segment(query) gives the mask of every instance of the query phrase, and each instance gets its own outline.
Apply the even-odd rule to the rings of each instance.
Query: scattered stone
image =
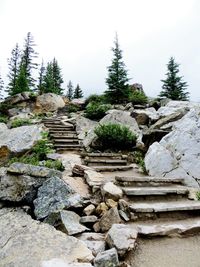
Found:
[[[97,267],[117,267],[119,266],[119,262],[117,252],[115,248],[113,248],[108,250],[107,250],[103,252],[98,253],[98,254],[94,260],[94,266]]]
[[[81,165],[75,164],[72,170],[73,175],[84,176],[86,170],[91,170],[91,168],[84,165]]]
[[[17,162],[12,164],[7,168],[7,172],[9,173],[16,174],[24,174],[29,175],[35,177],[49,178],[53,176],[62,177],[62,173],[59,171],[52,169],[40,166],[36,166],[28,164],[20,163]]]
[[[99,252],[103,252],[105,249],[106,244],[105,241],[105,236],[103,234],[95,233],[82,233],[78,238],[78,239],[83,241],[92,252],[95,257]]]
[[[98,188],[103,184],[104,180],[104,176],[100,173],[90,169],[86,170],[85,171],[84,176],[89,186],[94,187],[98,187]]]
[[[80,195],[73,190],[70,186],[61,179],[57,177],[52,177],[43,183],[43,185],[38,189],[38,193],[37,197],[34,201],[35,210],[34,211],[35,214],[38,219],[41,219],[46,217],[52,213],[55,213],[67,208],[74,207],[78,207],[82,206],[82,202],[83,200]]]
[[[11,267],[13,266],[17,267],[28,266],[28,267],[45,266],[40,264],[56,259],[66,263],[81,262],[89,262],[94,258],[91,252],[84,243],[76,238],[67,235],[57,230],[51,226],[32,219],[31,217],[21,210],[3,208],[0,211],[0,248],[1,246],[0,257],[1,266]],[[52,265],[45,265],[50,267]],[[52,266],[58,266],[57,264]]]
[[[189,188],[188,199],[193,200],[199,200],[197,194],[199,194],[199,192],[200,192],[198,188]]]
[[[132,228],[129,226],[121,224],[113,224],[111,228],[108,232],[106,237],[106,241],[110,248],[116,248],[117,251],[120,257],[122,257],[129,251],[134,249],[136,244],[136,241],[138,233],[136,229]]]
[[[100,227],[99,222],[96,222],[93,226],[94,231],[97,233],[101,232],[100,231]]]
[[[103,215],[100,220],[99,223],[100,228],[102,232],[105,232],[109,230],[113,224],[117,224],[121,222],[121,219],[119,215],[117,207],[113,208],[112,208]]]
[[[49,112],[57,111],[59,108],[63,108],[65,105],[65,103],[62,97],[53,93],[48,93],[40,95],[36,98],[35,110],[36,113]]]
[[[62,222],[67,234],[70,235],[72,235],[84,232],[84,231],[89,230],[88,228],[84,226],[79,223],[81,218],[80,217],[79,215],[72,211],[71,211],[64,210],[60,212],[60,214]]]
[[[106,202],[102,202],[97,206],[96,211],[96,213],[101,216],[107,212],[109,208],[108,207],[105,203]]]
[[[113,208],[118,206],[118,203],[112,199],[106,199],[106,204],[109,208]]]
[[[130,221],[130,219],[126,212],[125,212],[121,210],[119,210],[119,214],[123,220],[127,221],[126,222]]]
[[[118,199],[122,198],[123,192],[121,188],[117,186],[112,182],[107,182],[102,188],[102,190],[101,190],[103,198],[110,198],[114,200],[118,200]]]
[[[88,205],[83,211],[87,216],[92,215],[90,214],[94,213],[95,209],[96,209],[94,205],[92,204]]]
[[[125,211],[129,210],[129,203],[123,199],[120,199],[118,203],[119,205],[120,210],[127,212]]]
[[[82,216],[80,219],[80,223],[85,224],[91,224],[95,223],[98,219],[95,215],[91,215],[89,216]]]

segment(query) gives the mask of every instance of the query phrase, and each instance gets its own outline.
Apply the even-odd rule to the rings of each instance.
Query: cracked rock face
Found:
[[[200,187],[200,171],[199,173],[200,165],[200,108],[195,108],[186,114],[183,118],[176,122],[174,126],[173,131],[164,137],[160,142],[156,142],[151,145],[146,155],[145,160],[145,164],[147,170],[151,176],[158,176],[179,178],[180,177],[185,179],[186,185],[196,187]]]

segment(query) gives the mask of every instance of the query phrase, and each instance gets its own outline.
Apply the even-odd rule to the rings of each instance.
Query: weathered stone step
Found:
[[[87,165],[92,165],[90,164],[96,165],[94,164],[98,165],[96,164],[100,165],[99,164],[103,165],[101,164],[110,165],[127,165],[127,160],[115,159],[86,159],[84,160]]]
[[[97,157],[103,158],[101,157],[111,158],[122,159],[126,159],[127,157],[127,155],[123,155],[119,153],[100,153],[102,152],[98,153],[87,153],[85,152],[80,155],[83,157],[94,157],[92,158]]]
[[[63,139],[54,139],[54,143],[79,143],[78,139],[65,139],[61,138]]]
[[[54,139],[66,138],[67,139],[78,139],[78,136],[75,134],[56,134],[58,135],[51,134],[51,137]]]
[[[134,167],[130,165],[126,166],[128,165],[124,166],[97,166],[91,167],[95,170],[101,172],[108,172],[119,171],[123,171],[130,170]]]
[[[53,147],[58,148],[67,148],[65,149],[72,148],[79,148],[82,146],[79,144],[61,144],[57,143],[53,145],[55,146]]]
[[[58,134],[62,135],[63,134],[76,134],[76,131],[70,130],[66,129],[68,130],[59,129],[61,130],[55,130],[49,129],[50,134]]]
[[[172,220],[169,222],[164,221],[158,222],[152,221],[154,222],[148,223],[140,223],[134,224],[136,223],[131,224],[138,232],[139,235],[151,237],[149,236],[167,236],[188,235],[195,234],[200,232],[200,217],[195,217],[191,218],[182,220]]]
[[[60,126],[62,125],[56,126],[58,125],[47,127],[49,126],[44,125],[48,128],[50,129],[48,130],[72,130],[75,128],[72,126],[73,127],[69,126]]]
[[[134,185],[149,186],[153,185],[154,186],[158,186],[162,185],[162,186],[166,185],[177,184],[184,184],[184,179],[182,178],[176,178],[154,177],[150,177],[148,176],[144,177],[126,176],[116,176],[115,179],[117,183],[127,185]]]
[[[121,187],[125,195],[130,196],[141,196],[164,195],[171,194],[184,195],[188,194],[188,188],[183,186],[167,186],[163,187],[159,186],[161,187]]]
[[[174,211],[189,211],[200,210],[200,201],[192,201],[187,200],[183,201],[176,201],[156,202],[143,202],[131,204],[129,207],[133,212],[144,213],[156,213]]]

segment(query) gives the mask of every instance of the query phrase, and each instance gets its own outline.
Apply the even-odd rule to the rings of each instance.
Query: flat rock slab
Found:
[[[151,183],[149,182],[158,183],[182,183],[184,182],[184,178],[176,178],[156,177],[145,176],[145,177],[126,176],[117,176],[115,177],[116,181],[123,182],[138,182],[145,183],[143,182]]]
[[[95,170],[88,169],[84,171],[84,177],[89,186],[93,187],[94,186],[101,186],[104,182],[104,176],[101,174],[95,171]]]
[[[131,204],[129,208],[135,212],[158,212],[178,211],[185,211],[200,210],[200,201],[177,201],[171,202],[146,202]]]
[[[105,239],[105,235],[97,233],[83,233],[77,238],[83,241],[92,252],[95,257],[99,252],[103,252],[105,250],[106,244]]]
[[[120,256],[122,257],[129,251],[134,249],[136,244],[136,241],[138,233],[137,229],[135,229],[129,226],[121,224],[113,224],[111,228],[108,232],[106,237],[106,241],[110,248],[116,248],[117,251]]]
[[[41,267],[45,266],[44,263],[55,259],[68,263],[77,262],[89,262],[94,258],[91,252],[84,243],[76,238],[68,236],[60,231],[55,230],[55,228],[49,225],[34,220],[28,215],[21,210],[7,209],[0,209],[0,248],[1,246],[0,255],[1,267]],[[45,265],[49,267],[52,265]]]
[[[182,220],[179,220],[168,222],[155,223],[139,224],[136,225],[136,228],[139,234],[147,236],[170,236],[185,235],[200,232],[200,218],[198,217],[199,218],[194,218]]]
[[[183,186],[167,186],[163,187],[159,186],[160,187],[124,187],[122,188],[123,192],[127,195],[159,195],[176,194],[182,194],[184,195],[188,193],[188,188]]]
[[[107,172],[120,171],[124,171],[132,169],[133,167],[132,165],[124,166],[119,166],[115,165],[117,166],[96,166],[92,168],[95,170],[101,172]]]

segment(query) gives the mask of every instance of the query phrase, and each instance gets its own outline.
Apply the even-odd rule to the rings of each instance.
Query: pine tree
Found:
[[[164,80],[160,80],[163,82],[162,89],[164,89],[160,92],[159,97],[165,97],[169,98],[173,100],[183,100],[185,101],[189,99],[189,93],[185,91],[188,86],[186,82],[182,81],[183,76],[178,76],[179,70],[179,64],[176,63],[174,58],[172,57],[171,57],[168,64],[167,65],[168,72],[166,74],[167,78]]]
[[[78,83],[76,87],[76,89],[75,87],[73,98],[82,98],[83,97],[83,93]]]
[[[117,33],[115,39],[114,43],[114,47],[112,49],[114,56],[111,64],[108,68],[108,77],[106,80],[107,86],[108,84],[108,88],[105,92],[105,94],[107,98],[110,103],[115,103],[126,102],[128,99],[129,91],[129,87],[127,82],[129,81],[125,64],[123,61],[122,56],[122,51],[119,46],[118,38]]]
[[[44,84],[43,82],[44,91],[45,93],[49,93],[62,94],[63,90],[61,87],[61,85],[63,82],[62,76],[61,74],[61,70],[55,58],[54,58],[52,62],[48,62],[47,64],[46,71],[44,77]]]
[[[66,93],[67,98],[71,101],[73,97],[73,85],[71,81],[72,80],[70,80],[67,86],[67,90],[68,88],[67,93],[67,95]]]
[[[17,43],[15,47],[12,51],[11,54],[11,58],[9,59],[8,60],[9,73],[8,74],[8,82],[7,91],[9,95],[13,95],[16,90],[16,82],[19,69],[20,52],[18,44]]]
[[[21,63],[19,68],[19,72],[17,77],[16,82],[15,90],[11,92],[10,96],[11,95],[14,95],[20,93],[30,91],[30,89],[27,78],[26,74],[26,70],[24,64]]]
[[[43,59],[42,61],[39,72],[39,77],[38,88],[38,92],[39,94],[43,94],[44,92],[44,77],[45,69]]]
[[[0,74],[0,99],[3,99],[4,97],[4,83],[2,78]]]
[[[38,65],[38,64],[34,62],[34,59],[38,57],[38,53],[35,52],[34,47],[36,46],[34,42],[33,37],[29,31],[25,40],[24,49],[22,53],[21,60],[21,65],[23,65],[23,67],[29,88],[32,89],[34,86],[35,80],[32,76],[32,73],[34,69],[37,69]]]

